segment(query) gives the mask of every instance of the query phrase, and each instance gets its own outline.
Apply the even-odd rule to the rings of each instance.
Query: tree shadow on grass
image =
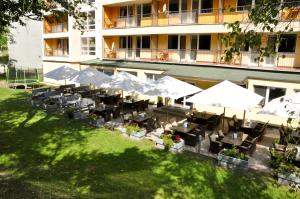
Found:
[[[4,170],[14,171],[14,179],[7,179],[0,175],[0,198],[39,198],[167,198],[260,198],[265,199],[275,197],[289,198],[295,196],[284,192],[280,195],[272,196],[274,190],[270,191],[269,184],[261,177],[255,174],[234,172],[217,168],[213,161],[201,158],[197,158],[189,154],[172,154],[157,150],[150,147],[146,149],[142,148],[140,143],[131,141],[116,135],[115,133],[103,130],[94,130],[82,122],[69,120],[58,114],[48,114],[40,110],[32,109],[28,104],[22,104],[25,97],[21,94],[17,94],[11,98],[0,101],[0,118],[1,122],[0,131],[0,165]],[[106,150],[100,147],[108,147],[116,145],[116,149]],[[90,143],[90,139],[99,139],[96,143]],[[22,186],[23,197],[20,192],[19,186]]]

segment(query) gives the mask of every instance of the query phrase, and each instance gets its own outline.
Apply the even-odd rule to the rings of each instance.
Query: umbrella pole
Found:
[[[225,124],[224,119],[225,121],[226,108],[224,107],[223,115],[224,113],[224,115],[222,119],[223,130],[224,132],[225,125],[224,127]]]
[[[245,127],[245,120],[246,114],[246,110],[244,110],[243,117],[243,124]]]

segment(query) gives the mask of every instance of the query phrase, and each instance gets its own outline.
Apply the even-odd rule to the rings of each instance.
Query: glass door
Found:
[[[137,36],[136,43],[137,41],[136,46],[136,58],[140,58],[140,54],[141,44],[141,36]]]
[[[181,10],[180,14],[181,18],[181,23],[186,24],[187,22],[188,24],[190,20],[188,19],[190,19],[189,14],[187,11],[187,0],[181,0],[181,8],[180,12]]]
[[[135,22],[133,12],[133,5],[128,5],[128,9],[127,16],[128,27],[134,27],[135,26]]]
[[[141,20],[142,14],[141,5],[136,5],[136,10],[137,22],[137,26],[140,27],[141,25]]]
[[[197,46],[198,36],[196,35],[191,35],[190,40],[190,48],[191,46],[190,51],[191,49],[190,54],[190,60],[194,62],[196,61],[197,57]]]
[[[180,53],[179,51],[180,55],[180,60],[185,60],[186,48],[186,36],[181,35],[180,38]]]
[[[132,58],[132,53],[133,55],[132,48],[132,36],[128,36],[127,42],[128,42],[127,46],[127,50],[128,52],[127,51],[128,58]]]

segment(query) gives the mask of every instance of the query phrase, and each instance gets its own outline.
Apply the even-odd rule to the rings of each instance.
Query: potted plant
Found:
[[[138,125],[135,124],[131,124],[126,127],[126,132],[127,136],[128,136],[133,139],[139,140],[145,137],[146,133],[146,130],[145,129],[141,129]]]
[[[180,135],[176,134],[178,135],[175,135],[173,145],[170,149],[170,151],[175,152],[182,152],[184,147],[184,141],[185,140],[181,139]]]
[[[75,111],[75,108],[68,108],[66,111],[66,113],[69,119],[73,119],[74,117],[74,115],[73,115]]]
[[[166,150],[170,150],[174,143],[173,138],[172,140],[172,135],[170,134],[164,134],[163,136],[162,134],[162,139],[165,151]]]
[[[96,114],[90,114],[89,116],[90,124],[95,127],[100,127],[103,121],[103,119],[98,117]]]
[[[240,153],[238,149],[234,148],[232,149],[224,149],[219,152],[218,157],[218,164],[224,167],[231,168],[244,169],[248,169],[248,156],[244,153]]]

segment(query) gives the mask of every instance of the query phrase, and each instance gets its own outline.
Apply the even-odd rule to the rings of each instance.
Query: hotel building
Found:
[[[137,1],[129,0],[86,0],[92,5],[81,5],[81,11],[87,14],[87,18],[84,24],[84,30],[80,31],[73,28],[74,18],[67,16],[57,19],[51,16],[46,16],[43,22],[43,68],[45,73],[63,65],[71,66],[79,70],[89,67],[94,67],[107,74],[111,75],[119,71],[125,71],[135,75],[140,78],[153,81],[164,75],[169,75],[198,86],[205,89],[221,81],[226,79],[246,87],[265,97],[267,102],[285,94],[300,91],[300,3],[283,0],[282,3],[293,3],[293,9],[284,9],[279,16],[283,23],[292,19],[293,32],[282,35],[282,41],[276,49],[278,56],[265,58],[263,62],[259,62],[255,59],[257,55],[255,51],[246,46],[241,52],[240,56],[235,57],[231,63],[225,63],[222,59],[225,48],[221,41],[221,36],[230,32],[224,24],[237,21],[248,22],[248,10],[251,6],[255,6],[255,0],[141,0]],[[261,32],[262,44],[266,45],[273,37],[269,32]]]

